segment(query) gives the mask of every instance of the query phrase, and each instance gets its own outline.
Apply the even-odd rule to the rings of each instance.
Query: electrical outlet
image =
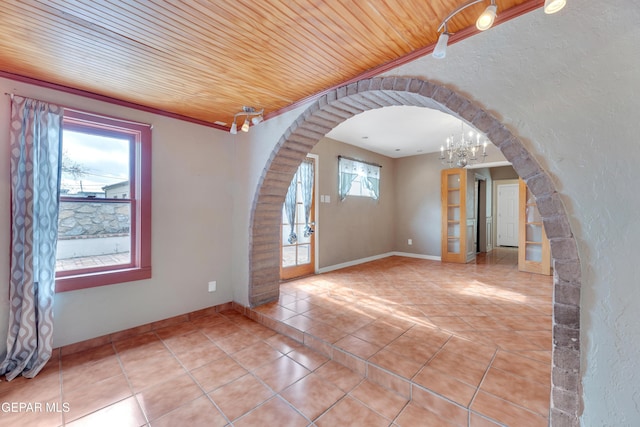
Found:
[[[208,284],[208,291],[211,292],[215,292],[217,288],[217,282],[215,281],[210,281]]]
[[[412,245],[412,239],[408,239],[408,245]]]

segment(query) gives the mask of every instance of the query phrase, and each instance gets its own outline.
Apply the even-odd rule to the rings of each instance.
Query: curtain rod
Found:
[[[383,166],[376,163],[365,161],[358,159],[350,157],[340,155],[339,154],[338,159],[344,159],[348,160],[355,161],[369,165],[381,168]]]
[[[140,122],[114,117],[108,116],[101,114],[78,109],[58,104],[55,104],[66,110],[67,110],[92,116],[120,122],[125,123],[142,126],[146,126],[153,129],[153,124]],[[14,96],[18,96],[24,98],[36,99],[27,96],[11,93],[5,92],[4,95],[9,96],[13,100]],[[48,102],[47,100],[43,102]]]

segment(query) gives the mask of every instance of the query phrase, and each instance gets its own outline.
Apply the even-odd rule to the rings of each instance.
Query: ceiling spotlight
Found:
[[[481,31],[484,31],[490,28],[493,24],[496,17],[497,9],[497,5],[495,4],[495,0],[492,0],[491,3],[478,18],[476,22],[476,28]]]
[[[248,132],[251,124],[255,125],[263,121],[264,119],[263,115],[264,109],[257,111],[254,107],[242,106],[242,111],[235,114],[234,117],[233,122],[230,128],[230,134],[237,134],[237,121],[239,116],[245,116],[245,119],[240,129],[244,132]]]
[[[451,34],[448,30],[447,24],[453,17],[467,8],[478,3],[484,2],[486,0],[468,0],[467,2],[460,6],[448,15],[441,23],[436,32],[442,31],[432,54],[434,58],[444,58],[446,55],[446,48]],[[483,31],[489,28],[493,25],[497,11],[497,6],[494,0],[490,0],[490,4],[478,18],[476,22],[476,26],[479,30]]]
[[[243,125],[241,126],[241,130],[244,132],[248,132],[249,130],[250,124],[248,116],[247,116],[244,121]]]
[[[440,35],[437,43],[432,54],[433,57],[439,59],[445,58],[446,54],[446,50],[449,38],[449,34],[446,31],[446,25],[445,27],[445,31],[442,33]]]
[[[561,10],[566,4],[566,0],[545,0],[545,3],[543,9],[546,14],[552,14],[557,12]]]

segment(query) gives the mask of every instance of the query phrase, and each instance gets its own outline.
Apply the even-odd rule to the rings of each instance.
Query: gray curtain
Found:
[[[314,174],[314,168],[312,163],[305,161],[303,161],[298,170],[299,178],[301,185],[301,194],[303,203],[305,218],[304,236],[308,237],[314,232],[309,221],[313,196]]]
[[[288,221],[290,225],[290,233],[287,241],[291,244],[297,243],[297,235],[295,232],[295,224],[296,202],[297,189],[298,177],[298,172],[296,172],[291,182],[286,195],[285,200],[285,211]]]
[[[32,99],[12,96],[10,135],[11,206],[12,224],[9,296],[10,314],[6,357],[0,365],[0,373],[9,381],[20,375],[32,378],[42,369],[52,355],[53,310],[58,214],[58,203],[61,159],[62,108]]]

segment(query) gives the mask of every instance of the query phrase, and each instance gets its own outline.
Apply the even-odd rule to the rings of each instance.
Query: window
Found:
[[[379,199],[379,186],[381,166],[379,165],[339,156],[338,166],[339,174],[339,195],[341,202],[348,196],[358,196],[369,197],[375,200]]]
[[[58,237],[56,269],[56,291],[60,292],[151,278],[151,130],[149,126],[75,111],[66,110],[63,121],[62,142],[62,165],[59,206]]]

